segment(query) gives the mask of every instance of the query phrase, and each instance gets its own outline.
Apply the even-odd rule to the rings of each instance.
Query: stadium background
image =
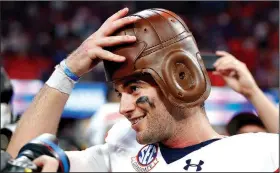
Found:
[[[101,2],[97,1],[77,2],[54,1],[50,2],[5,2],[1,1],[1,49],[2,63],[12,81],[15,91],[12,104],[14,116],[18,119],[51,74],[55,65],[65,58],[86,38],[98,28],[113,13],[124,7],[129,7],[130,14],[147,8],[165,8],[173,11],[180,15],[192,31],[201,52],[215,52],[215,50],[227,50],[242,61],[246,63],[259,85],[267,95],[275,104],[279,105],[279,2],[275,1],[254,2],[250,1],[244,2],[236,1],[230,2],[226,1],[222,2],[215,1],[211,2],[157,1],[153,2],[145,1],[109,1]],[[114,105],[109,112],[99,113],[102,106],[107,103],[116,102],[110,88],[106,86],[102,63],[94,71],[84,76],[75,88],[64,110],[58,135],[67,139],[66,143],[70,143],[81,148],[95,144],[91,138],[95,137],[96,130],[105,131],[121,116],[114,113],[118,109]],[[210,97],[206,103],[207,114],[212,125],[221,133],[225,133],[224,126],[235,113],[241,111],[255,111],[252,106],[245,98],[226,87],[222,79],[209,73],[213,87]],[[95,127],[93,121],[96,117],[96,113],[109,115],[108,119],[101,119],[107,123]],[[65,144],[65,148],[72,146]]]

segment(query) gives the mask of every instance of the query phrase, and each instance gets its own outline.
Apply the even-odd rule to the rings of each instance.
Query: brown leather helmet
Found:
[[[209,96],[210,90],[210,82],[194,38],[185,23],[179,16],[172,12],[164,9],[147,9],[131,15],[141,18],[132,25],[128,25],[117,32],[113,35],[129,35],[136,36],[137,40],[135,43],[123,45],[108,49],[114,53],[126,57],[126,62],[119,63],[108,61],[104,61],[105,70],[107,81],[114,81],[135,74],[144,73],[148,73],[152,76],[159,86],[163,93],[173,105],[180,107],[192,107],[202,103]]]

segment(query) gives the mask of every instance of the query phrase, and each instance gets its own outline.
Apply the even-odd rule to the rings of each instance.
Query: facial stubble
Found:
[[[165,121],[169,122],[169,120],[164,111],[160,112],[157,111],[157,108],[160,109],[159,105],[158,108],[152,99],[148,99],[150,98],[147,96],[140,96],[136,101],[136,103],[137,105],[142,104],[146,104],[147,110],[143,110],[150,113],[148,114],[150,115],[146,116],[147,120],[147,129],[145,129],[142,133],[141,131],[138,137],[137,136],[137,141],[141,144],[149,144],[158,142],[164,140],[166,135],[165,136],[168,127]]]

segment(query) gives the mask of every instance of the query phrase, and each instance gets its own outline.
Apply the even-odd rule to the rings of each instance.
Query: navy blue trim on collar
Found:
[[[217,139],[212,139],[202,142],[201,143],[190,146],[183,148],[169,148],[165,146],[161,143],[159,143],[160,150],[163,157],[167,164],[169,164],[175,161],[180,159],[185,156],[210,144],[222,138],[215,138]]]

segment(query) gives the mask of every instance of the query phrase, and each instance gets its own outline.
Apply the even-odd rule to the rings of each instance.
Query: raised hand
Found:
[[[136,36],[109,36],[117,30],[123,27],[136,21],[139,17],[131,16],[124,17],[128,12],[128,8],[125,8],[110,16],[97,31],[86,39],[74,52],[67,57],[66,62],[67,66],[71,69],[72,72],[81,77],[83,74],[88,72],[102,59],[111,61],[120,62],[124,61],[125,57],[114,54],[108,51],[103,49],[103,47],[113,46],[126,43],[131,43],[136,41]]]
[[[229,87],[230,87],[237,92],[246,96],[253,94],[254,90],[258,87],[252,75],[245,64],[237,59],[232,55],[227,52],[223,51],[218,51],[217,50],[216,55],[221,56],[214,64],[216,71],[213,73],[222,76],[225,81]]]

